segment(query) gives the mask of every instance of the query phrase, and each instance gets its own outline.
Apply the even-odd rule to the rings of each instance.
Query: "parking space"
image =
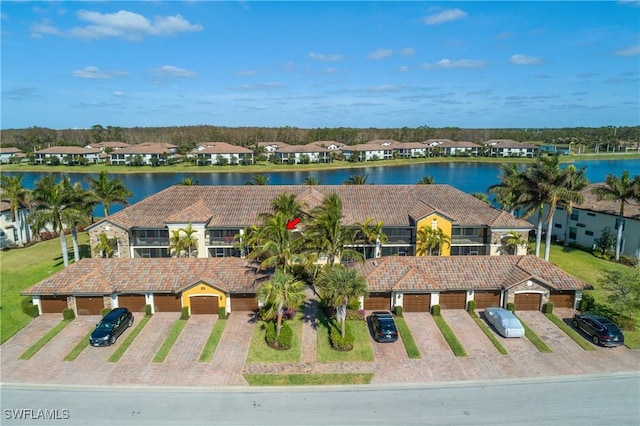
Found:
[[[454,356],[431,315],[427,313],[404,313],[404,317],[423,358],[438,359],[444,360],[454,358]]]
[[[374,353],[374,357],[378,366],[377,374],[383,374],[384,375],[391,374],[401,365],[409,359],[405,349],[400,336],[396,342],[377,342],[373,337],[371,327],[368,321],[368,328],[370,340]],[[366,312],[365,316],[368,317],[373,311],[369,312]]]
[[[96,324],[100,321],[101,317],[93,315],[83,315],[70,322],[63,330],[32,358],[35,362],[42,363],[54,360],[62,360],[82,339],[86,337],[87,333],[94,328]]]
[[[164,362],[172,365],[196,362],[201,354],[214,325],[218,318],[218,315],[195,315],[190,317],[171,351]]]

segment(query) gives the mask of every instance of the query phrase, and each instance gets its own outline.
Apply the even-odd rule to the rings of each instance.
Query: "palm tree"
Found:
[[[283,272],[288,273],[293,265],[306,263],[306,259],[302,251],[303,238],[294,235],[287,228],[287,224],[289,219],[283,212],[275,212],[274,214],[266,215],[262,215],[264,223],[256,228],[255,233],[250,233],[247,237],[253,249],[248,254],[248,258],[259,261],[262,268],[279,267]]]
[[[182,242],[183,244],[183,239],[180,233],[180,229],[173,229],[171,233],[169,240],[170,246],[170,254],[174,257],[180,257],[181,253],[183,250]]]
[[[190,259],[192,256],[192,248],[197,248],[198,243],[198,239],[193,236],[197,231],[192,228],[192,223],[189,223],[186,228],[181,228],[178,230],[186,235],[181,237],[181,244],[182,249],[187,249],[187,255]]]
[[[343,215],[342,202],[339,196],[335,192],[324,197],[322,204],[311,210],[311,222],[306,232],[306,239],[314,251],[326,254],[328,265],[333,265],[336,261],[340,261],[345,258],[357,260],[364,260],[363,254],[351,248],[354,241],[354,233],[341,225]]]
[[[64,176],[62,181],[57,184],[51,174],[44,177],[36,183],[33,192],[33,198],[36,203],[35,207],[29,216],[29,220],[32,224],[33,229],[36,233],[41,229],[52,223],[54,233],[59,231],[62,254],[65,267],[69,264],[67,244],[65,234],[65,229],[69,229],[77,223],[84,223],[89,220],[86,205],[79,205],[78,200],[74,198],[70,190],[72,186],[68,177]]]
[[[435,178],[432,176],[424,176],[416,183],[419,185],[427,185],[434,184],[435,182]]]
[[[416,245],[416,255],[418,256],[433,255],[433,251],[436,250],[439,257],[443,245],[450,246],[450,237],[443,232],[441,228],[422,227],[418,231]]]
[[[358,222],[354,225],[357,227],[356,231],[356,235],[362,239],[363,245],[363,255],[366,259],[366,249],[367,243],[375,243],[376,249],[380,243],[385,243],[388,239],[386,234],[382,232],[383,226],[383,222],[381,221],[374,223],[372,218],[367,218],[363,223]],[[374,257],[377,257],[377,249],[374,253]]]
[[[499,178],[500,183],[491,186],[487,189],[489,194],[495,194],[495,200],[502,210],[509,211],[512,215],[520,207],[517,202],[523,190],[523,182],[522,175],[517,164],[507,164],[500,166],[501,174]]]
[[[335,265],[335,266],[327,268],[319,275],[315,283],[322,298],[331,306],[336,308],[336,319],[341,323],[341,331],[342,337],[345,337],[346,327],[346,318],[347,308],[349,301],[367,294],[366,280],[355,269],[347,268],[342,265]]]
[[[321,181],[316,179],[315,177],[309,176],[308,176],[303,183],[303,185],[321,185],[322,183]]]
[[[270,178],[267,176],[263,174],[257,174],[259,175],[254,175],[251,181],[246,182],[245,185],[268,185],[269,183]]]
[[[528,244],[528,238],[524,237],[520,232],[514,231],[508,231],[507,235],[505,239],[505,243],[510,250],[509,254],[517,255],[517,247],[526,247]]]
[[[276,336],[279,336],[282,324],[282,319],[285,308],[296,308],[304,301],[305,297],[304,288],[306,287],[302,281],[296,280],[294,276],[283,271],[277,268],[270,280],[261,285],[257,292],[257,298],[259,302],[265,306],[268,315],[275,315],[276,319]]]
[[[290,194],[282,193],[273,200],[272,200],[271,204],[275,212],[280,212],[284,214],[287,218],[289,220],[302,217],[304,207],[305,207],[304,203],[297,201],[295,194]]]
[[[69,224],[71,231],[73,249],[75,262],[80,260],[78,237],[78,224],[86,225],[90,223],[95,206],[99,203],[99,201],[92,192],[83,188],[81,183],[77,182],[72,185],[70,180],[66,179],[62,181],[66,186],[65,190],[68,192],[69,202],[78,208],[85,211],[85,215],[82,217],[82,221],[77,221],[73,223]]]
[[[115,239],[108,237],[104,232],[99,235],[99,239],[97,245],[93,247],[94,253],[101,255],[106,258],[111,258],[114,252],[114,247]]]
[[[195,179],[192,177],[183,177],[183,179],[176,185],[187,186],[195,186],[199,185],[199,181]]]
[[[89,184],[92,191],[96,198],[103,204],[105,217],[109,216],[109,208],[112,203],[119,203],[128,206],[129,204],[127,198],[132,196],[131,192],[120,178],[109,179],[109,175],[106,171],[102,171],[97,178],[87,177],[86,179]]]
[[[368,174],[357,174],[355,175],[350,175],[347,180],[343,181],[344,186],[345,185],[365,185],[367,181],[368,177]]]
[[[604,200],[619,202],[620,204],[617,227],[617,233],[615,255],[615,261],[619,260],[620,257],[625,206],[631,199],[638,199],[638,185],[640,185],[640,178],[637,174],[633,179],[629,177],[629,172],[624,170],[619,178],[612,174],[608,174],[603,185],[596,186],[592,191],[599,201]]]
[[[1,198],[9,201],[11,218],[11,222],[15,222],[18,230],[18,243],[21,247],[24,243],[23,232],[25,228],[23,218],[20,214],[20,208],[27,204],[28,199],[30,192],[22,186],[22,182],[24,174],[14,176],[0,175]],[[27,230],[27,239],[28,237],[28,228]]]
[[[586,176],[586,166],[578,170],[573,164],[566,166],[567,180],[567,186],[570,190],[579,192],[586,188],[589,184],[589,180]],[[571,200],[565,201],[564,200],[559,204],[564,207],[566,214],[565,226],[564,247],[569,245],[568,239],[570,220],[574,203]]]
[[[470,194],[470,195],[477,199],[486,203],[489,203],[489,200],[488,195],[482,192],[474,192]]]

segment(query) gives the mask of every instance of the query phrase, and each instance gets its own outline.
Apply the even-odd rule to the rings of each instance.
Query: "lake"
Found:
[[[354,169],[337,169],[305,172],[301,171],[263,173],[269,177],[269,185],[291,185],[302,184],[307,177],[312,177],[326,185],[340,185],[352,175],[359,174],[367,174],[367,184],[415,184],[425,176],[433,176],[436,184],[448,184],[468,193],[479,192],[486,193],[488,187],[498,182],[501,163],[480,163],[442,162],[404,165],[400,166],[376,166]],[[191,177],[198,181],[200,185],[242,185],[251,180],[255,173],[237,172],[216,172],[214,166],[211,173],[151,173],[121,174],[117,175],[134,194],[129,203],[135,203],[181,181],[185,177]],[[640,174],[640,159],[627,159],[623,160],[594,160],[578,161],[572,164],[579,168],[586,166],[586,174],[591,182],[604,181],[607,174],[620,175],[623,170],[628,170],[631,175]],[[23,182],[25,188],[32,189],[36,181],[48,174],[53,174],[58,181],[63,173],[33,172],[25,172]],[[66,173],[73,182],[84,181],[87,173]],[[110,209],[113,214],[122,209],[122,205],[114,204]],[[96,208],[96,215],[103,215],[102,206]],[[16,175],[14,171],[5,175]]]

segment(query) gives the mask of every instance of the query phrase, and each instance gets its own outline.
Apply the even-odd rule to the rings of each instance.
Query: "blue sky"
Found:
[[[628,126],[640,124],[640,1],[505,2],[364,2],[175,2],[1,2],[1,128],[88,128],[94,125],[130,127],[198,125],[328,127],[416,127],[509,128]]]

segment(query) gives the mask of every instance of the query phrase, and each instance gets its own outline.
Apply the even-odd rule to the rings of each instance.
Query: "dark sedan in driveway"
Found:
[[[102,318],[90,336],[90,344],[93,346],[105,346],[114,344],[119,336],[129,327],[133,324],[134,318],[131,312],[125,308],[115,308]]]
[[[590,336],[594,344],[609,347],[619,346],[624,344],[624,336],[622,332],[616,324],[607,318],[590,314],[575,314],[572,320],[572,325],[576,328],[583,330],[586,334]]]
[[[382,311],[375,311],[367,318],[374,338],[378,342],[395,342],[398,338],[398,332],[391,313]]]

